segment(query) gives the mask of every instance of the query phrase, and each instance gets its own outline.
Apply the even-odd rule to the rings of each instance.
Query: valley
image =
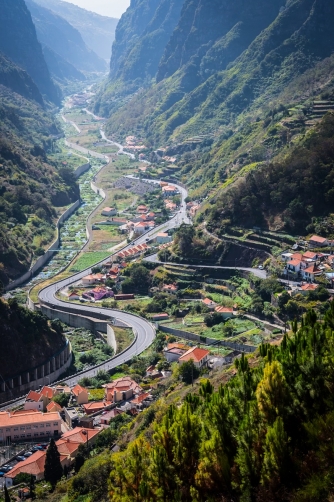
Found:
[[[333,442],[334,220],[334,4],[325,0],[133,0],[119,20],[98,15],[63,0],[15,0],[12,5],[4,2],[0,22],[0,342],[0,502],[25,498],[56,502],[329,502],[334,498]]]

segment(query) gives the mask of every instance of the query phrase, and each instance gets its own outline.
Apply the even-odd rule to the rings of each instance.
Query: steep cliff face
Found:
[[[5,55],[29,74],[36,84],[40,92],[49,100],[57,104],[60,103],[60,92],[51,79],[49,71],[43,55],[41,46],[37,38],[36,31],[29,12],[24,0],[0,0],[0,49]]]
[[[27,73],[8,59],[0,52],[0,85],[4,86],[10,89],[16,93],[28,99],[33,100],[43,106],[43,99],[36,85]]]
[[[130,6],[121,19],[116,30],[116,37],[112,49],[109,78],[104,87],[97,96],[95,102],[95,112],[106,115],[119,107],[123,98],[135,92],[141,87],[148,87],[156,75],[160,61],[167,43],[178,21],[182,6],[182,0],[133,0]]]
[[[135,46],[139,39],[145,32],[145,30],[153,18],[160,3],[160,0],[131,0],[130,6],[122,16],[117,26],[115,34],[115,40],[112,47],[112,54],[110,64],[110,79],[117,78],[120,70],[124,64],[129,53]]]
[[[246,0],[238,0],[234,1],[228,0],[186,0],[184,5],[179,23],[167,45],[158,70],[157,81],[167,78],[175,73],[178,69],[192,61],[200,69],[199,76],[203,82],[210,74],[226,68],[227,64],[233,61],[253,41],[255,37],[275,19],[284,0],[274,0],[270,2],[263,0],[254,0],[250,2]]]
[[[199,133],[216,133],[219,127],[232,125],[239,115],[249,109],[263,106],[295,78],[310,68],[318,61],[331,55],[334,49],[334,36],[331,28],[334,20],[334,6],[324,0],[292,0],[283,8],[278,1],[267,3],[262,0],[254,0],[250,6],[242,0],[218,2],[215,10],[204,8],[205,0],[196,0],[184,4],[179,25],[175,29],[161,62],[158,73],[158,84],[146,91],[142,91],[114,115],[108,126],[109,133],[129,133],[137,129],[154,144],[183,139]],[[222,16],[217,23],[217,12]],[[214,41],[214,32],[217,37]]]
[[[39,40],[42,44],[61,56],[65,60],[79,70],[88,71],[102,71],[106,70],[106,63],[100,58],[90,49],[86,46],[79,32],[64,19],[51,11],[42,7],[31,0],[26,0],[26,3],[32,16],[33,21],[36,28],[37,36]]]
[[[48,46],[42,44],[43,52],[44,56],[48,66],[50,72],[53,78],[60,84],[65,84],[68,82],[72,82],[76,80],[82,81],[86,80],[85,75],[81,72],[74,66],[54,51]]]
[[[115,30],[119,19],[103,16],[79,7],[76,5],[60,0],[35,0],[35,2],[51,10],[68,21],[71,25],[79,31],[86,45],[96,53],[99,57],[109,61],[111,54],[111,47],[115,37]]]
[[[182,2],[178,0],[161,0],[152,17],[152,18],[138,38],[122,57],[122,61],[119,65],[116,74],[117,77],[121,77],[125,81],[138,79],[142,80],[149,79],[155,76],[164,49],[178,21],[182,6]],[[112,56],[111,63],[111,78],[114,72],[114,59]],[[120,31],[117,30],[116,37]],[[141,9],[139,4],[138,9]]]

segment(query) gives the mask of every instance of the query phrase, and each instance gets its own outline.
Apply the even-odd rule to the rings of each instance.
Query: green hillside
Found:
[[[51,146],[50,135],[59,133],[56,124],[49,114],[37,103],[23,97],[4,86],[0,86],[0,216],[1,220],[0,231],[0,279],[5,283],[27,270],[32,261],[44,252],[44,248],[54,237],[56,214],[56,206],[64,206],[76,201],[79,195],[77,186],[74,180],[69,180],[66,172],[59,172],[47,160],[46,152]],[[66,180],[62,178],[61,173]]]

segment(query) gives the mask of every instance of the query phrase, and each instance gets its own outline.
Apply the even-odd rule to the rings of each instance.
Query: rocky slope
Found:
[[[42,48],[38,41],[35,28],[29,11],[24,0],[17,0],[14,2],[7,0],[0,0],[0,7],[1,11],[0,22],[0,51],[4,53],[6,57],[10,59],[27,72],[36,84],[41,94],[45,96],[47,100],[51,101],[56,104],[60,104],[60,92],[51,79],[49,71],[43,55]]]

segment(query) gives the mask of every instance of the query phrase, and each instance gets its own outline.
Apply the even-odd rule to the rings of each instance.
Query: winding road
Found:
[[[123,322],[130,326],[133,330],[135,335],[135,340],[126,350],[107,361],[70,377],[66,381],[70,386],[75,385],[82,377],[94,377],[100,369],[108,371],[130,360],[135,356],[140,354],[150,346],[154,340],[155,336],[155,327],[148,321],[135,315],[111,309],[99,307],[89,307],[85,305],[66,302],[61,300],[56,297],[56,292],[77,282],[92,271],[90,267],[70,277],[52,284],[42,289],[39,293],[39,301],[41,306],[45,306],[57,310],[65,310],[69,309],[85,316],[106,320],[114,318]],[[186,208],[185,199],[187,196],[187,190],[181,187],[176,185],[180,192],[182,201],[180,209],[170,220],[155,228],[149,231],[121,249],[124,250],[152,239],[156,233],[163,230],[165,231],[179,226],[182,221],[190,223],[186,213]],[[114,254],[95,265],[107,263]]]

